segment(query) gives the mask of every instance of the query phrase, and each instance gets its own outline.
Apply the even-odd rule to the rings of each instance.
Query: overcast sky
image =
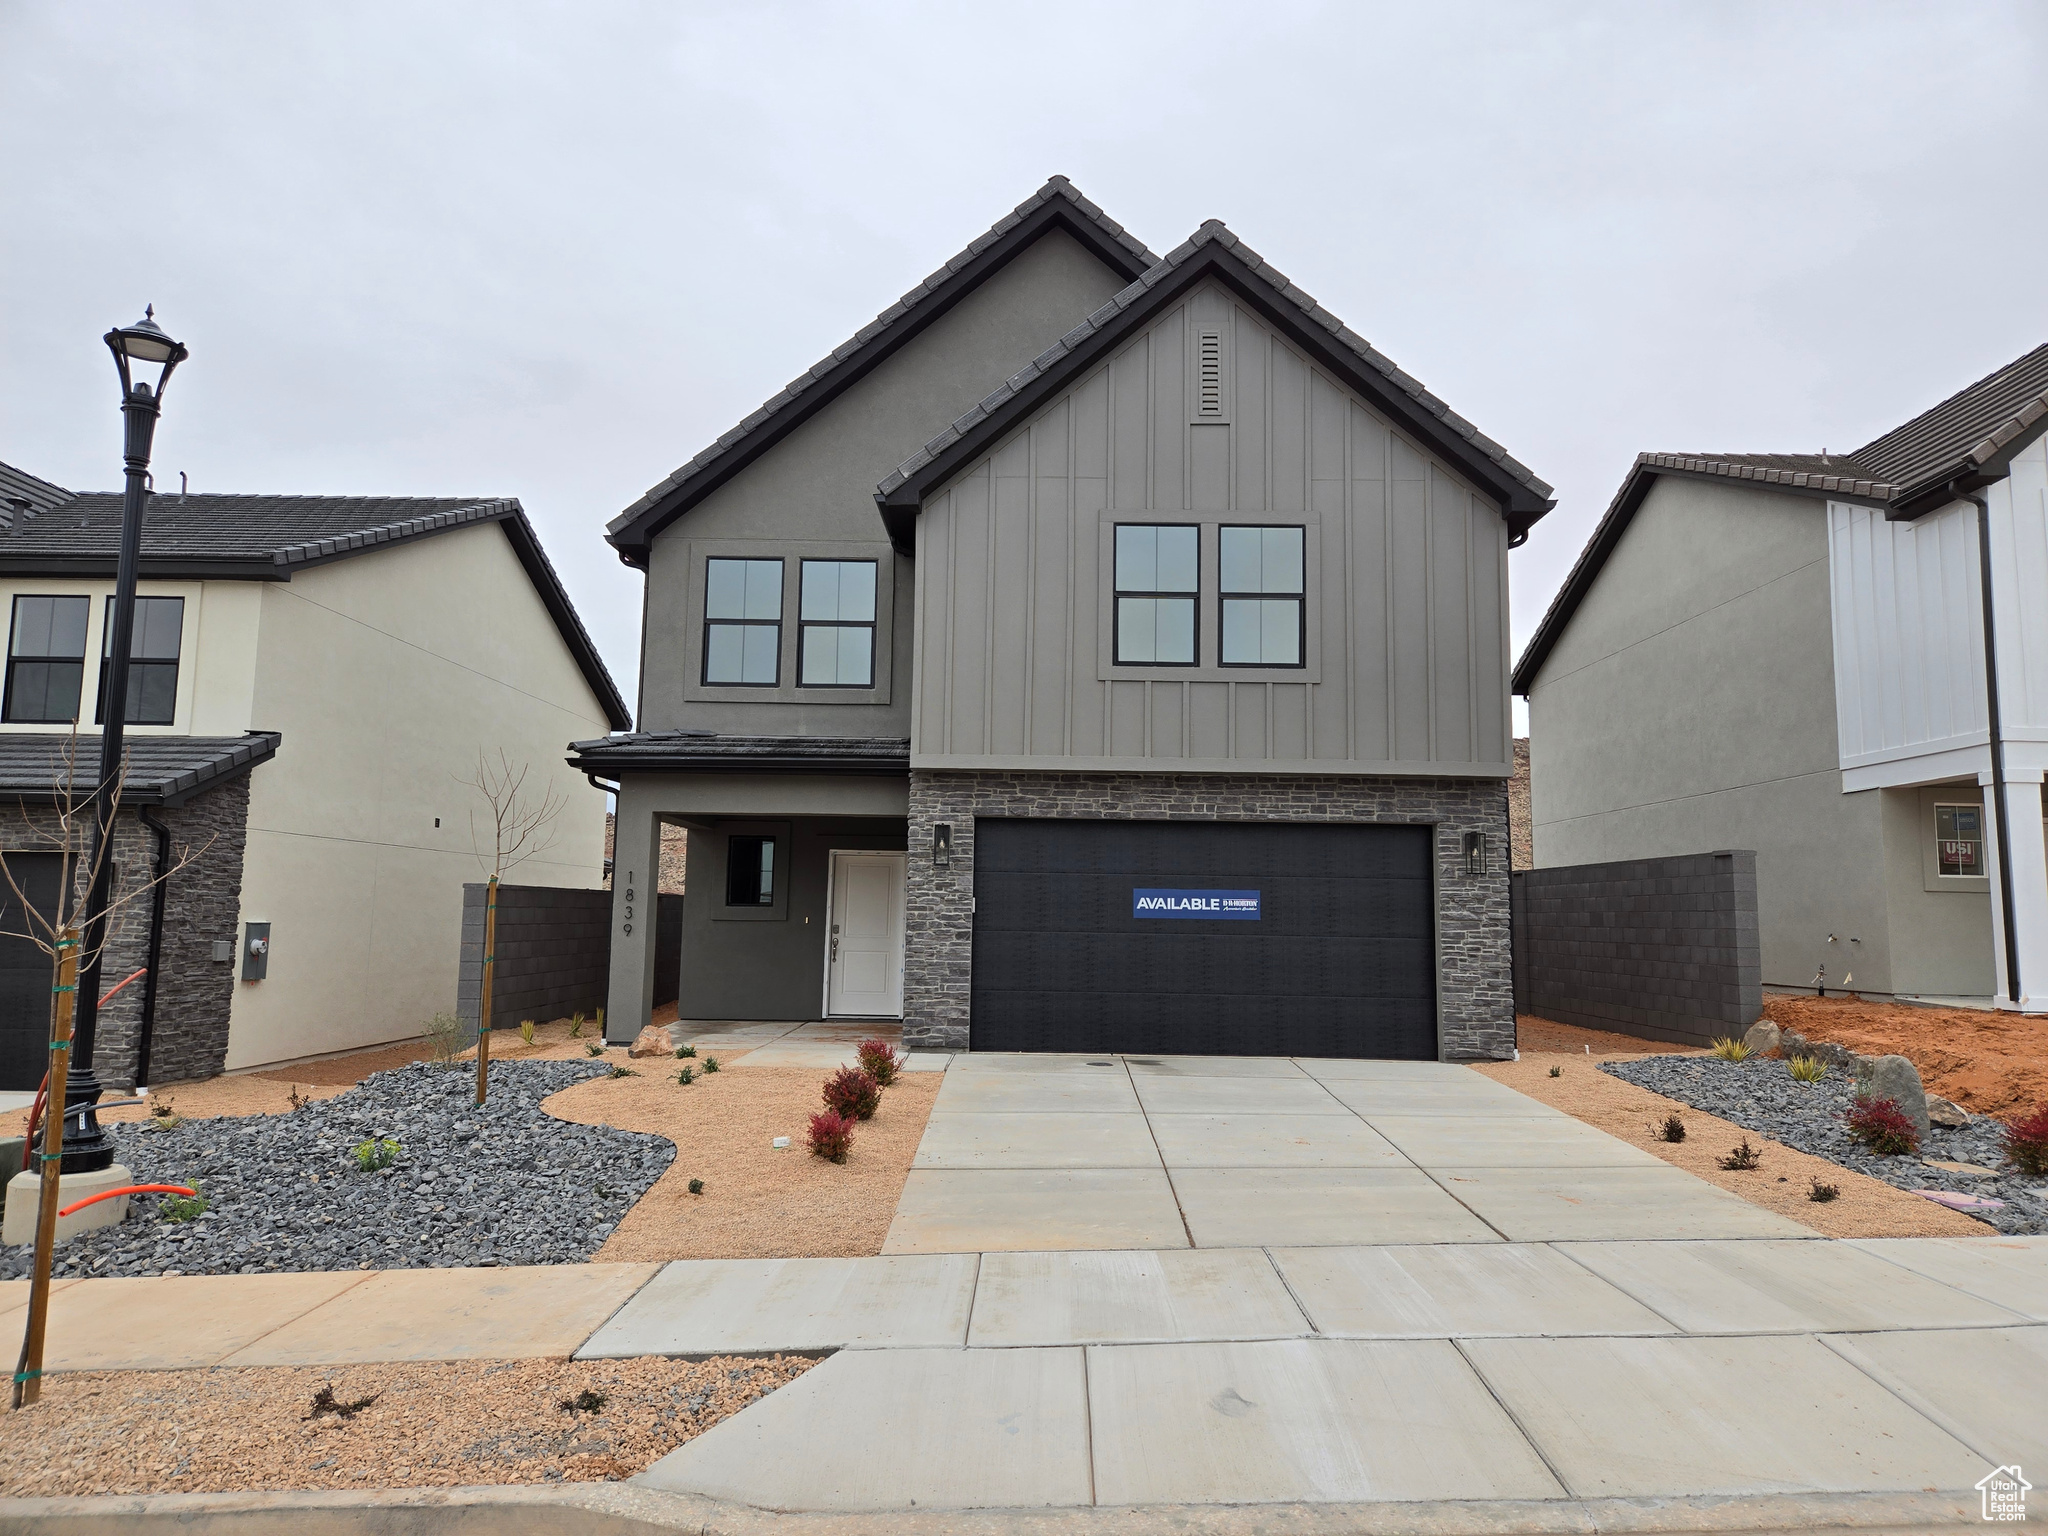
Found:
[[[0,458],[77,489],[117,484],[119,436],[113,370],[98,337],[151,303],[193,355],[174,383],[157,441],[158,479],[207,491],[518,495],[629,697],[636,671],[641,581],[601,542],[602,524],[1059,171],[1160,253],[1214,216],[1556,487],[1560,504],[1512,559],[1515,650],[1523,644],[1638,450],[1848,450],[2048,337],[2048,208],[2040,157],[2048,132],[2048,7],[2035,3],[1673,4],[823,4],[223,3],[1,0]]]

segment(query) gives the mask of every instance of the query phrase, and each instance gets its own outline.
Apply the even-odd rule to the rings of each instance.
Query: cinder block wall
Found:
[[[491,1027],[498,1029],[513,1027],[526,1018],[544,1022],[579,1011],[592,1016],[605,1002],[609,968],[611,893],[605,890],[499,885]],[[457,1015],[474,1027],[480,1014],[486,887],[483,883],[465,883]]]
[[[1757,913],[1756,854],[1737,850],[1674,857],[1518,871],[1511,877],[1514,939],[1514,987],[1517,1012],[1656,1041],[1705,1046],[1718,1036],[1742,1033],[1762,1013],[1761,968]]]

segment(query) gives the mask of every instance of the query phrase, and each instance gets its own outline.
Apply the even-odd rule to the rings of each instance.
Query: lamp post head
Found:
[[[160,400],[172,372],[188,355],[188,348],[168,336],[153,320],[153,305],[147,307],[143,319],[127,327],[110,330],[104,339],[113,355],[120,375],[124,400],[141,399]]]

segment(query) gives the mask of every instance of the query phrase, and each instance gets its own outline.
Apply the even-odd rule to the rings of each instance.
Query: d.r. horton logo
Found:
[[[2026,1521],[2025,1498],[2032,1485],[2023,1477],[2019,1464],[1997,1467],[1975,1485],[1982,1495],[1982,1518],[1988,1522],[2018,1523]]]

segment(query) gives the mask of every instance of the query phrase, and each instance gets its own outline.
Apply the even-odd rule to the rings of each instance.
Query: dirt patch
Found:
[[[684,1442],[809,1368],[813,1361],[796,1355],[768,1359],[717,1358],[695,1363],[656,1358],[583,1362],[550,1360],[63,1374],[47,1379],[39,1403],[14,1416],[0,1446],[0,1488],[13,1497],[441,1486],[611,1480],[631,1477]],[[334,1408],[314,1412],[323,1388]]]
[[[847,1162],[835,1165],[805,1151],[807,1118],[821,1108],[822,1070],[763,1067],[701,1075],[688,1087],[676,1083],[674,1059],[647,1057],[630,1064],[641,1076],[585,1082],[548,1098],[543,1108],[562,1119],[660,1134],[675,1143],[678,1156],[668,1172],[642,1197],[593,1259],[628,1262],[699,1258],[865,1256],[879,1254],[944,1074],[908,1072],[883,1093],[879,1113],[858,1128]],[[687,1193],[692,1178],[706,1181],[701,1196]],[[791,1137],[789,1150],[772,1149],[775,1136]],[[724,1062],[740,1053],[713,1052]],[[611,1057],[624,1063],[623,1048]]]
[[[2048,1018],[1995,1011],[1870,1001],[1854,997],[1824,998],[1771,993],[1765,997],[1764,1017],[1813,1039],[1835,1043],[1866,1056],[1900,1054],[1913,1062],[1927,1088],[1977,1113],[2008,1117],[2048,1104]]]
[[[1559,1054],[1588,1055],[1594,1060],[1613,1055],[1680,1054],[1696,1053],[1696,1048],[1669,1043],[1644,1040],[1631,1036],[1561,1023],[1532,1015],[1517,1015],[1517,1045],[1522,1054]]]
[[[1474,1064],[1474,1069],[1731,1192],[1831,1237],[1993,1236],[1991,1227],[1878,1180],[1792,1148],[1597,1070],[1597,1056],[1579,1061],[1536,1058],[1518,1062]],[[1745,1139],[1762,1153],[1760,1168],[1747,1172],[1722,1170],[1717,1162]],[[1688,1129],[1685,1141],[1673,1144],[1657,1138],[1656,1128],[1675,1111]],[[1812,1179],[1840,1187],[1837,1200],[1818,1204],[1807,1198]],[[1609,1053],[1606,1059],[1635,1059],[1649,1052]],[[1551,1066],[1562,1066],[1562,1076],[1548,1077]]]

